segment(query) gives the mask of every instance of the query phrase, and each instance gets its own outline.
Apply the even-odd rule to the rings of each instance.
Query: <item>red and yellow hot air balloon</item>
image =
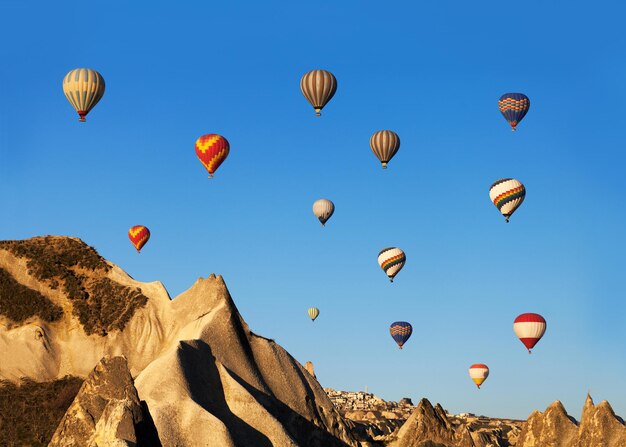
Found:
[[[139,254],[142,248],[148,241],[150,237],[150,232],[148,228],[142,225],[135,225],[129,229],[128,234],[129,238]]]
[[[482,384],[487,378],[489,374],[489,369],[487,365],[483,364],[474,364],[469,367],[469,373],[470,377],[474,382],[479,389]]]
[[[216,134],[207,134],[202,136],[196,141],[195,146],[196,154],[200,161],[210,174],[208,178],[213,178],[213,175],[217,169],[228,156],[230,149],[229,142],[223,136]]]
[[[532,349],[542,337],[544,335],[547,326],[546,321],[541,315],[534,313],[525,313],[518,316],[514,321],[514,331],[516,335],[526,347],[530,355]]]

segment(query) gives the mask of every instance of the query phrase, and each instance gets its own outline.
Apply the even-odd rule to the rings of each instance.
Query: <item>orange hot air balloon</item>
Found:
[[[222,136],[215,134],[208,134],[202,136],[196,141],[195,146],[196,155],[209,173],[209,178],[213,178],[213,174],[227,157],[230,149],[229,142]]]
[[[130,228],[128,234],[131,243],[136,247],[138,254],[142,248],[148,241],[150,237],[150,232],[148,228],[142,225],[137,225]]]

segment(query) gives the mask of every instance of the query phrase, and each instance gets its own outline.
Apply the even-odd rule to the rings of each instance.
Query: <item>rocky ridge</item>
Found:
[[[117,417],[125,419],[124,427],[138,424],[138,402],[147,420],[153,419],[161,445],[270,446],[357,446],[349,427],[314,377],[281,347],[272,340],[254,334],[242,319],[221,277],[200,278],[190,289],[171,301],[162,284],[136,282],[118,267],[104,260],[91,248],[78,239],[48,236],[24,241],[0,242],[0,266],[10,278],[12,289],[0,290],[1,309],[24,308],[18,321],[5,312],[0,314],[0,379],[17,382],[24,378],[42,382],[58,380],[66,376],[88,378],[60,425],[54,439],[59,445],[71,438],[82,445],[95,439],[113,439],[110,434],[118,431]],[[122,395],[116,387],[101,386],[95,377],[116,377],[105,383],[125,383]],[[129,372],[125,379],[118,361],[107,360],[96,367],[106,357],[115,358],[124,357]],[[124,428],[125,437],[110,442],[132,443],[132,433]],[[73,423],[87,413],[92,416],[92,424]],[[29,299],[31,290],[41,295],[36,308]],[[44,318],[46,306],[55,308],[54,318]],[[103,397],[85,398],[102,388]],[[107,304],[111,291],[115,295],[113,307]],[[14,295],[17,284],[28,289]],[[112,375],[106,372],[112,368],[117,372]],[[33,443],[21,440],[17,445]],[[134,376],[134,388],[129,385]]]
[[[550,405],[543,413],[535,411],[530,415],[520,436],[517,447],[626,447],[626,427],[622,418],[616,415],[608,402],[604,401],[595,406],[591,397],[587,395],[580,423],[568,415],[561,402],[557,401]]]

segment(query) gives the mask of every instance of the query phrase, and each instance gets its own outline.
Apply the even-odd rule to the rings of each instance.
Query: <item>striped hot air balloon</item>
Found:
[[[63,91],[68,100],[75,109],[79,115],[79,122],[86,122],[86,116],[100,100],[103,96],[105,89],[105,83],[103,77],[95,70],[84,68],[78,68],[68,72],[63,81]]]
[[[470,377],[474,382],[479,389],[482,384],[487,378],[489,374],[489,369],[487,365],[483,364],[474,364],[469,367],[469,373]]]
[[[403,267],[406,260],[406,255],[400,248],[392,247],[381,250],[378,256],[378,262],[380,266],[390,279],[390,282],[393,282],[394,278]]]
[[[337,81],[334,75],[328,71],[324,70],[312,70],[303,75],[300,82],[300,87],[302,92],[305,97],[311,104],[314,107],[316,116],[321,116],[321,110],[330,100],[336,92],[337,88]]]
[[[127,235],[139,254],[142,248],[148,241],[150,237],[150,232],[148,228],[142,225],[137,225],[130,228]]]
[[[544,335],[547,326],[546,321],[541,315],[534,313],[525,313],[520,315],[515,319],[513,328],[516,335],[525,346],[526,346],[530,355],[531,350]]]
[[[318,308],[314,307],[310,307],[307,311],[308,315],[312,321],[316,321],[314,320],[318,317],[320,312]]]
[[[508,222],[511,216],[523,202],[525,198],[526,192],[524,185],[516,179],[510,178],[503,178],[494,182],[491,186],[489,191],[490,199],[499,210],[504,217],[506,222]]]
[[[230,149],[229,142],[222,136],[215,134],[207,134],[198,138],[195,144],[195,148],[196,154],[200,161],[209,173],[209,178],[213,178],[213,175],[217,169],[227,157]]]
[[[405,342],[411,337],[412,333],[412,327],[410,323],[402,321],[396,321],[390,325],[390,334],[401,350]]]
[[[500,112],[509,123],[511,125],[512,131],[516,131],[516,127],[528,112],[530,105],[530,101],[528,97],[521,93],[506,93],[500,97],[498,104]]]
[[[400,145],[400,138],[395,132],[388,130],[382,130],[374,133],[370,139],[370,146],[372,151],[382,164],[383,169],[387,169],[387,163],[392,159],[399,149]]]
[[[320,199],[315,201],[312,208],[315,215],[323,226],[325,226],[325,224],[332,215],[333,215],[335,207],[332,201],[325,199]]]

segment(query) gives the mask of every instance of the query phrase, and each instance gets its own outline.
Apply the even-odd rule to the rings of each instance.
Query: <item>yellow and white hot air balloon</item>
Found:
[[[323,226],[333,214],[335,209],[333,202],[327,199],[320,199],[315,201],[312,208],[313,212]]]
[[[388,130],[382,130],[374,133],[370,139],[370,146],[372,151],[382,164],[383,169],[387,169],[387,164],[399,150],[400,144],[400,138],[395,132]]]
[[[316,321],[315,320],[319,315],[319,309],[315,307],[312,307],[307,310],[308,315],[312,321]]]
[[[480,390],[480,387],[489,375],[489,369],[487,365],[483,364],[474,364],[469,367],[469,373],[470,377]]]
[[[86,122],[86,116],[100,100],[103,96],[105,89],[105,83],[103,78],[97,71],[85,68],[77,68],[69,72],[65,77],[63,81],[63,91],[68,100],[75,109],[79,115],[79,121]]]
[[[316,116],[320,116],[322,108],[329,102],[336,92],[337,88],[337,81],[334,75],[328,71],[324,70],[312,70],[303,75],[300,82],[300,87],[302,92],[305,97],[311,104],[314,108]]]

